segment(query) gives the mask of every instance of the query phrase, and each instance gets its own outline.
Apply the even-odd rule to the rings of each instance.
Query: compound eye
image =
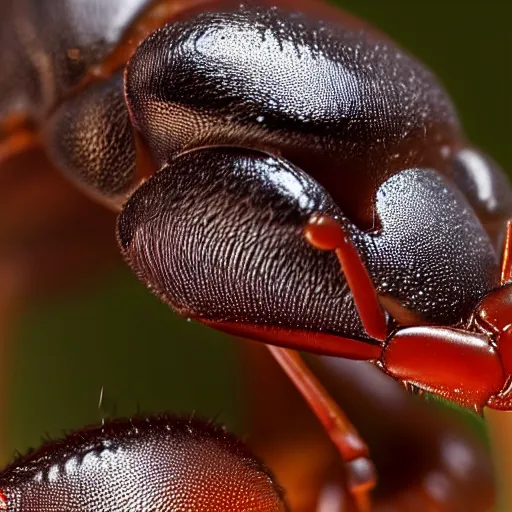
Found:
[[[119,219],[118,236],[124,256],[137,275],[158,295],[180,313],[226,331],[258,339],[279,341],[281,335],[297,338],[303,333],[350,334],[354,337],[365,336],[335,255],[314,248],[305,240],[304,229],[313,213],[325,213],[340,219],[341,214],[328,195],[311,177],[282,159],[254,151],[224,148],[212,148],[193,151],[181,155],[138,189],[129,200]]]
[[[214,512],[282,512],[286,510],[281,491],[266,468],[258,461],[239,440],[220,427],[198,420],[189,420],[163,415],[157,417],[116,420],[101,426],[86,428],[73,433],[63,440],[51,442],[8,467],[0,475],[0,510],[15,512],[37,511],[42,512],[79,510],[83,512],[124,512],[131,510]]]

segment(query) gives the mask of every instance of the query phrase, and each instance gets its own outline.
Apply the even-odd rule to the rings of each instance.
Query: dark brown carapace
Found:
[[[467,142],[451,101],[433,73],[381,33],[335,8],[310,0],[263,0],[246,4],[228,0],[103,2],[64,0],[54,9],[37,0],[3,2],[0,67],[13,70],[0,76],[0,163],[32,145],[43,149],[55,166],[94,198],[120,212],[116,231],[122,254],[139,279],[179,313],[231,334],[264,341],[307,399],[347,463],[349,486],[361,510],[369,510],[368,493],[376,480],[366,444],[293,349],[368,361],[407,386],[426,390],[481,412],[484,407],[512,410],[512,342],[509,317],[512,307],[512,190],[497,164]]]

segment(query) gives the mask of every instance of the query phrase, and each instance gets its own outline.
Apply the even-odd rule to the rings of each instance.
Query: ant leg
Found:
[[[305,229],[306,239],[315,247],[322,250],[334,250],[337,256],[350,289],[361,320],[368,335],[377,340],[384,341],[387,336],[387,325],[386,316],[379,302],[374,285],[357,249],[352,242],[340,223],[331,217],[323,215],[313,215]]]
[[[506,238],[504,244],[502,257],[501,276],[501,284],[504,284],[512,280],[512,220],[509,220],[507,224]]]
[[[302,395],[324,428],[345,462],[347,473],[349,490],[357,504],[359,512],[369,512],[371,506],[369,494],[376,482],[376,477],[374,467],[369,457],[369,451],[367,445],[333,399],[314,375],[301,357],[298,352],[289,349],[268,345],[268,349]]]

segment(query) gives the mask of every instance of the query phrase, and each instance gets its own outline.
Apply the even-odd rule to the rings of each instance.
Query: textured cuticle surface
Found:
[[[102,512],[124,512],[134,510],[157,510],[161,512],[189,511],[200,512],[224,511],[243,512],[281,512],[285,510],[281,492],[268,471],[239,440],[222,428],[207,422],[162,415],[154,417],[111,421],[102,426],[86,428],[73,433],[63,440],[49,442],[40,449],[17,461],[0,473],[0,491],[5,495],[9,512],[50,512],[61,511]]]

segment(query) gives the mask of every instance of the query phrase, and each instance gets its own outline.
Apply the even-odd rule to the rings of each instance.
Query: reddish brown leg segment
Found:
[[[387,336],[387,324],[385,314],[381,307],[372,281],[358,251],[341,225],[333,218],[322,215],[313,215],[305,229],[305,235],[308,241],[318,249],[335,251],[339,261],[364,327],[368,335],[383,342]]]
[[[308,367],[298,353],[292,350],[268,345],[269,350],[280,365],[293,382],[321,423],[340,453],[346,464],[349,488],[354,497],[360,512],[370,512],[371,504],[369,494],[377,482],[373,464],[369,458],[368,447],[360,437],[356,430]]]
[[[413,384],[424,390],[429,391],[467,407],[473,407],[480,411],[488,402],[489,398],[495,396],[502,388],[506,380],[501,361],[495,349],[484,335],[449,327],[431,326],[403,328],[390,339],[383,353],[381,361],[387,373],[399,380]]]
[[[506,236],[503,249],[502,261],[501,272],[501,284],[504,284],[512,280],[512,220],[509,220],[507,224]]]

